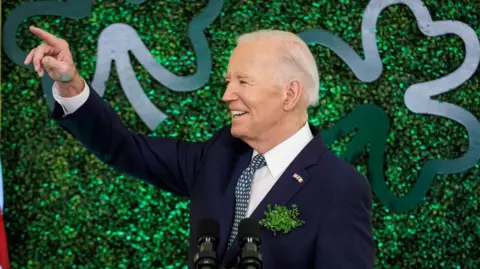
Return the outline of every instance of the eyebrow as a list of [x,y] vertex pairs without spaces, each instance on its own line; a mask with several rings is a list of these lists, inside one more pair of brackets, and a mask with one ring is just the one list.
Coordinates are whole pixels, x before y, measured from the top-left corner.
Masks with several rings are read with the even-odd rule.
[[[248,74],[241,73],[239,73],[235,76],[238,78],[244,78],[251,79],[251,76],[246,75]],[[229,79],[230,77],[230,75],[226,74],[224,75],[224,79]]]

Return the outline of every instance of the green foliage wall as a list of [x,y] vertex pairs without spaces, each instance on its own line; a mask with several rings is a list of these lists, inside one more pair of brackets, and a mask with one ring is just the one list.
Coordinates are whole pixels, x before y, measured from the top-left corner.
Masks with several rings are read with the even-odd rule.
[[[12,268],[180,268],[186,265],[188,226],[188,201],[157,189],[106,167],[49,118],[49,109],[42,92],[41,83],[36,73],[13,63],[2,53],[2,92],[1,149],[5,194],[5,217]],[[422,164],[429,160],[441,158],[455,159],[467,152],[469,138],[463,125],[449,119],[412,113],[404,104],[403,96],[409,86],[444,76],[458,68],[464,60],[465,50],[461,39],[454,35],[427,37],[420,32],[412,12],[406,6],[396,5],[384,10],[378,20],[377,40],[384,71],[379,79],[368,83],[358,80],[346,64],[332,50],[311,43],[310,48],[316,57],[320,73],[320,104],[310,110],[310,121],[326,131],[362,104],[374,104],[384,110],[390,121],[384,158],[385,180],[389,190],[399,197],[404,197],[416,182]],[[224,88],[222,77],[237,35],[262,28],[275,28],[299,33],[308,29],[319,28],[334,33],[350,44],[362,58],[361,18],[368,1],[225,1],[221,14],[205,31],[212,55],[213,67],[209,82],[197,90],[183,93],[171,91],[156,80],[131,56],[138,79],[151,101],[169,117],[153,131],[149,130],[135,112],[122,91],[116,69],[112,69],[104,99],[111,104],[132,131],[199,142],[210,137],[214,131],[229,123],[228,110],[220,101]],[[377,245],[376,268],[480,268],[480,168],[478,164],[464,172],[452,175],[437,175],[422,203],[407,212],[395,212],[374,197],[374,232]],[[194,74],[196,69],[193,47],[187,35],[188,23],[206,7],[206,1],[146,1],[140,5],[118,0],[94,1],[92,13],[87,17],[76,20],[39,13],[26,19],[15,36],[20,48],[27,52],[39,43],[27,30],[31,24],[44,28],[69,41],[78,69],[91,82],[95,69],[98,37],[105,27],[120,22],[132,25],[158,62],[177,75],[186,76]],[[451,1],[429,0],[424,2],[434,20],[457,20],[466,23],[480,36],[479,1]],[[478,70],[474,76],[455,90],[434,98],[456,104],[480,118],[480,78]],[[354,136],[353,132],[332,143],[329,148],[341,155]],[[11,11],[28,1],[2,1],[4,22]],[[367,176],[368,149],[353,163]]]

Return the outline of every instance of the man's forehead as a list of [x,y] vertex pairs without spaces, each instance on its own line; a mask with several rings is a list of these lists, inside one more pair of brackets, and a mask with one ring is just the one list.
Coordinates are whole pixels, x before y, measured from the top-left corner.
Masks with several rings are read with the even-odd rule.
[[260,57],[252,57],[251,59],[241,58],[237,61],[234,60],[229,63],[225,77],[228,78],[232,77],[239,78],[253,78],[257,77],[260,73],[264,74],[269,72],[269,64],[264,60],[260,59]]
[[237,46],[230,57],[229,63],[229,67],[241,67],[245,68],[250,67],[250,68],[263,66],[266,64],[271,64],[273,59],[274,61],[278,55],[274,52],[276,51],[264,46],[259,46],[256,44],[252,46],[249,44],[241,44]]

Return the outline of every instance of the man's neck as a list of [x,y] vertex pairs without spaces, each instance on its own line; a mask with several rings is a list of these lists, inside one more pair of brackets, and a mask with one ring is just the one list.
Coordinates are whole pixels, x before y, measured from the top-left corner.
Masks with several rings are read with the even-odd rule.
[[244,141],[251,147],[256,150],[260,154],[264,154],[283,142],[292,136],[300,130],[306,123],[308,119],[307,115],[295,119],[287,122],[269,130],[270,131],[261,137],[263,138],[253,141]]

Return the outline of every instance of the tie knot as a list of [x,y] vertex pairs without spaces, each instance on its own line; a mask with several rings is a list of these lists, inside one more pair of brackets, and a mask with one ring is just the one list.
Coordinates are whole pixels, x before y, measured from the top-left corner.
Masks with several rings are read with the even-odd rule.
[[266,165],[266,161],[263,155],[259,154],[256,154],[258,155],[254,156],[249,166],[254,170],[255,170],[259,169]]

